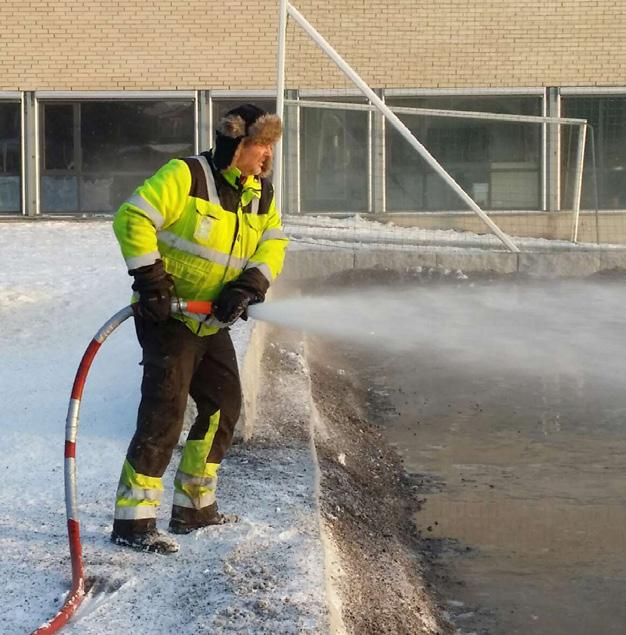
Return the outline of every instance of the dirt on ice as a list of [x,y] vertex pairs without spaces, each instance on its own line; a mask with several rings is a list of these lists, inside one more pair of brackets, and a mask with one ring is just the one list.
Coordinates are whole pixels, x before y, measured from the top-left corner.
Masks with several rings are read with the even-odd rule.
[[369,635],[384,633],[405,634],[424,634],[449,633],[450,629],[439,607],[429,577],[430,564],[414,524],[414,515],[420,504],[420,485],[405,472],[400,458],[388,445],[377,427],[366,419],[363,406],[367,399],[367,387],[355,383],[355,370],[346,367],[346,358],[333,353],[333,346],[321,341],[309,341],[307,358],[311,368],[311,388],[316,411],[315,442],[320,469],[320,501],[323,524],[338,552],[341,573],[336,580],[341,602],[343,622],[348,632]]
[[[388,633],[400,635],[442,635],[451,632],[428,580],[429,563],[416,531],[412,516],[419,505],[419,485],[405,473],[399,457],[385,442],[379,430],[365,419],[364,407],[368,388],[353,381],[354,374],[342,358],[334,356],[332,344],[318,339],[303,338],[301,334],[277,329],[270,333],[263,363],[264,398],[259,420],[272,423],[254,432],[255,446],[264,441],[286,448],[313,440],[312,452],[318,463],[317,487],[320,507],[320,525],[326,552],[326,592],[329,605],[330,632],[369,635]],[[292,400],[296,394],[302,395],[300,400]]]

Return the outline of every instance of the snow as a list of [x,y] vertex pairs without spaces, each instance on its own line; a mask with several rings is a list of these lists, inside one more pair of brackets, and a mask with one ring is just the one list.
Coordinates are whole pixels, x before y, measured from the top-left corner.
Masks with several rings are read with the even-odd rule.
[[[325,246],[339,246],[363,249],[383,246],[387,249],[412,249],[419,248],[423,252],[425,246],[429,246],[434,250],[452,250],[483,249],[509,251],[495,235],[489,233],[479,234],[467,231],[423,229],[418,227],[407,227],[395,225],[391,222],[382,223],[366,219],[357,214],[343,219],[324,216],[285,216],[284,220],[285,228],[289,236],[299,243],[313,244],[318,248]],[[510,236],[515,245],[527,251],[554,250],[607,250],[624,251],[624,245],[610,244],[580,243],[574,244],[569,241]]]
[[[79,506],[86,575],[97,579],[94,588],[64,632],[77,634],[126,633],[317,633],[326,630],[323,559],[315,494],[315,467],[308,447],[275,447],[267,443],[234,446],[222,467],[219,496],[222,510],[242,515],[241,523],[204,529],[179,539],[181,550],[173,556],[143,554],[113,546],[109,541],[116,485],[126,448],[134,428],[140,381],[139,351],[130,322],[111,335],[94,361],[83,396],[77,450]],[[0,454],[0,574],[1,634],[29,633],[57,612],[69,588],[71,576],[66,534],[63,474],[64,426],[71,385],[82,353],[99,327],[129,300],[130,282],[108,222],[44,222],[2,223],[0,233],[0,398],[2,402]],[[166,493],[159,523],[166,525],[176,456],[164,478]],[[243,324],[233,336],[241,362],[250,336],[250,324]]]

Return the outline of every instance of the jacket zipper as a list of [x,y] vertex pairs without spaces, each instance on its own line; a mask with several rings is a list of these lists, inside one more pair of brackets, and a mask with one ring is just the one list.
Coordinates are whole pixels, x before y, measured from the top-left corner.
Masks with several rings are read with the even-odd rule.
[[[221,283],[223,283],[227,270],[230,265],[231,260],[234,248],[238,235],[239,227],[240,223],[239,214],[241,207],[241,199],[242,191],[240,191],[236,210],[236,219],[235,230],[233,236],[229,253],[229,259],[224,272],[223,277]],[[211,316],[207,316],[207,318],[201,322],[198,323],[198,327],[195,335],[199,335],[202,323],[207,321]],[[220,203],[221,206],[221,200]]]

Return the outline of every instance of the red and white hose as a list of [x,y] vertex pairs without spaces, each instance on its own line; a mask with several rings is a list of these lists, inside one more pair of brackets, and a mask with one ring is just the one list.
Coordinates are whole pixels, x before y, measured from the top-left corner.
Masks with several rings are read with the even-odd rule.
[[[91,341],[83,355],[74,380],[67,414],[65,432],[65,467],[64,471],[67,526],[72,572],[72,582],[69,594],[64,604],[55,616],[35,630],[31,635],[48,635],[56,632],[69,621],[82,601],[86,593],[78,513],[76,471],[76,444],[79,421],[79,412],[84,387],[92,362],[102,344],[117,327],[133,315],[133,307],[129,305],[112,316],[98,331]],[[211,302],[176,300],[172,304],[172,312],[198,314],[211,314]]]

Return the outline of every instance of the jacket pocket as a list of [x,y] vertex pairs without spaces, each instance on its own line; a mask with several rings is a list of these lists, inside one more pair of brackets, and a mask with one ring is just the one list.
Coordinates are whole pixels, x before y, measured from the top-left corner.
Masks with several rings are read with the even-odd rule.
[[196,214],[196,219],[195,228],[193,234],[194,240],[201,243],[206,243],[210,239],[212,231],[216,222],[219,222],[219,220],[209,215]]
[[196,211],[191,239],[198,244],[214,248],[223,251],[228,249],[234,228],[234,218],[232,214],[218,210],[204,210],[196,208]]

